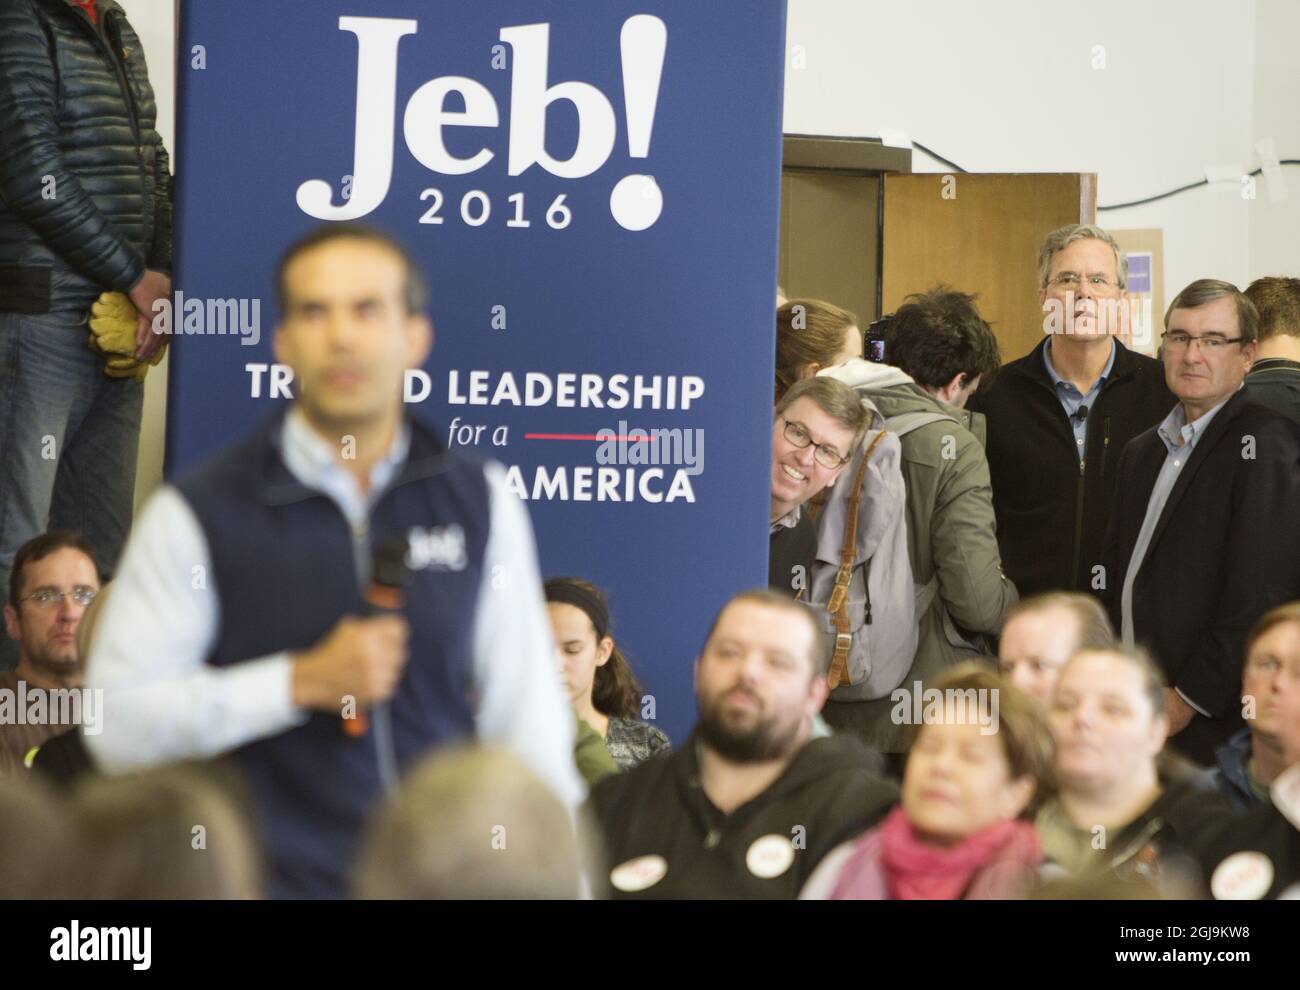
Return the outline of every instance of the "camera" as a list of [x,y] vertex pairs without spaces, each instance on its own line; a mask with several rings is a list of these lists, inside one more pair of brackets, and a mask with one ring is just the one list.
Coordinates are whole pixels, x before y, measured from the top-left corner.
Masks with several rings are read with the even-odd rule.
[[866,360],[876,363],[886,363],[886,335],[895,314],[889,313],[869,325],[864,332],[864,344],[863,353]]

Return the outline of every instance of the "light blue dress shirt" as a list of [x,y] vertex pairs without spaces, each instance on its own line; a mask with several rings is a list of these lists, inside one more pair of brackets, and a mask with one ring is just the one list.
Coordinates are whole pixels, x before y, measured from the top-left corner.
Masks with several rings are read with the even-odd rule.
[[1076,418],[1077,411],[1085,405],[1091,411],[1104,384],[1111,373],[1116,355],[1116,343],[1112,340],[1110,356],[1100,375],[1086,394],[1081,393],[1073,383],[1063,378],[1056,370],[1051,360],[1051,341],[1043,349],[1043,359],[1048,374],[1054,384],[1057,396],[1065,410],[1076,439],[1076,452],[1081,462],[1084,457],[1087,437],[1088,417]]
[[[1183,467],[1192,455],[1196,444],[1220,409],[1230,400],[1230,396],[1189,424],[1182,404],[1177,404],[1157,428],[1157,435],[1167,448],[1167,456],[1158,474],[1149,499],[1145,516],[1129,561],[1121,596],[1121,634],[1124,645],[1131,648],[1134,644],[1134,624],[1132,610],[1132,596],[1135,579],[1144,561],[1155,529]],[[1179,691],[1180,696],[1202,714],[1208,714]]]

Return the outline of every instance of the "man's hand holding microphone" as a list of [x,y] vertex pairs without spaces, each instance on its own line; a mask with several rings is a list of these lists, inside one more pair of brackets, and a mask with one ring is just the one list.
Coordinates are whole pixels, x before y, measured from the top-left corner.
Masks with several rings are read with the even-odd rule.
[[366,710],[388,702],[400,681],[408,659],[409,626],[404,616],[405,589],[409,576],[406,560],[408,547],[404,538],[382,542],[374,549],[370,582],[365,591],[365,617],[343,616],[316,645],[296,655],[293,670],[292,697],[294,705],[344,715],[345,698],[353,698],[355,709],[342,723],[346,734],[358,739],[370,729]]
[[[314,646],[297,654],[293,664],[292,699],[295,706],[340,714],[346,697],[354,697],[358,715],[366,709],[390,699],[404,671],[407,660],[408,623],[401,615],[385,614],[368,617],[345,616]],[[359,717],[354,721],[363,722],[357,727],[364,733],[364,721]]]

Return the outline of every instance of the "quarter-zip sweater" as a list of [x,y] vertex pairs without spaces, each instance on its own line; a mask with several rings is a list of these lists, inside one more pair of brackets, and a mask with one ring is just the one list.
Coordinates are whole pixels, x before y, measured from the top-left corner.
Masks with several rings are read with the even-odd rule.
[[1086,452],[1080,460],[1075,435],[1043,360],[1047,337],[1027,355],[1007,364],[969,402],[967,407],[986,416],[986,452],[990,470],[1002,568],[1024,597],[1044,591],[1071,589],[1101,593],[1108,576],[1098,571],[1110,515],[1115,501],[1116,468],[1121,449],[1133,438],[1160,423],[1177,401],[1166,385],[1162,363],[1115,342],[1114,367],[1089,411]]

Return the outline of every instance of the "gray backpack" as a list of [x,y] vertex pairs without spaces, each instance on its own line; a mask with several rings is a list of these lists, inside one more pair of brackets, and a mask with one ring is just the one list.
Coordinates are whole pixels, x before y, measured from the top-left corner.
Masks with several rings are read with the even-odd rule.
[[901,437],[927,424],[952,417],[939,413],[908,413],[884,421],[868,398],[862,398],[883,428],[870,431],[848,467],[840,475],[818,521],[818,551],[811,575],[809,600],[816,610],[831,663],[828,677],[834,701],[862,701],[885,697],[899,685],[913,665],[919,637],[919,619],[930,606],[937,588],[935,580],[923,587],[915,585],[908,552],[906,514],[906,489],[901,470]]

